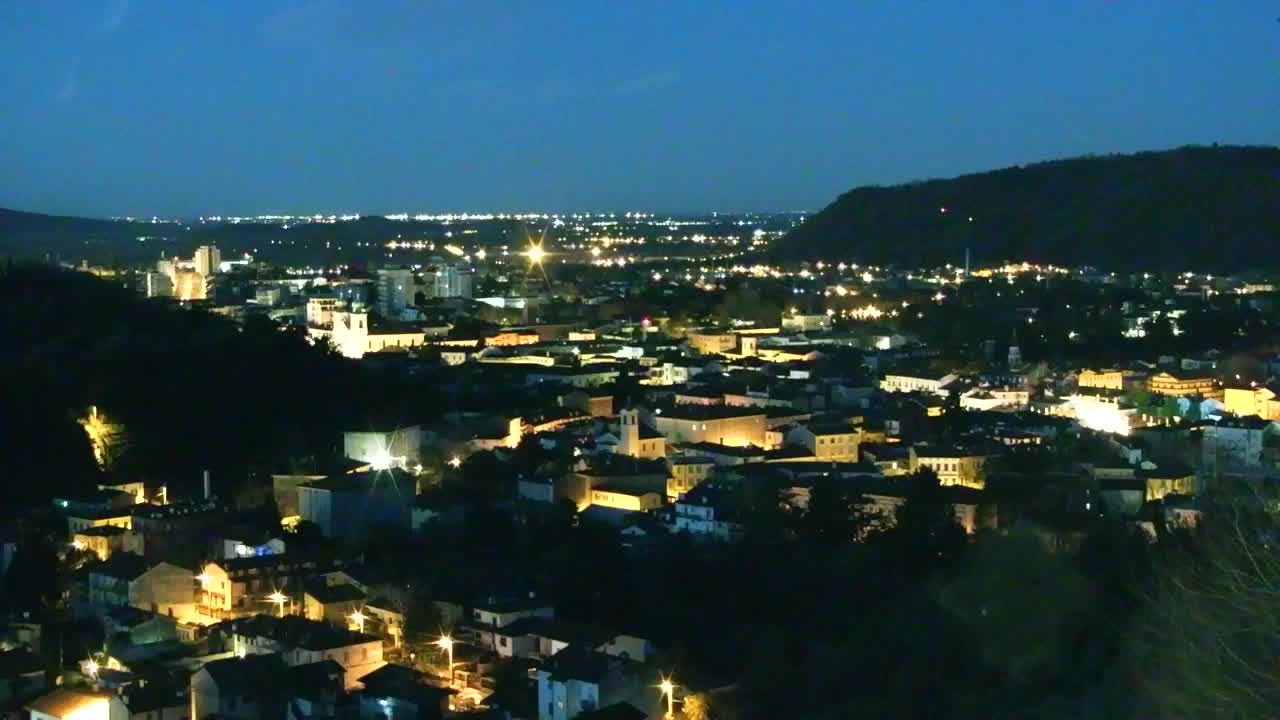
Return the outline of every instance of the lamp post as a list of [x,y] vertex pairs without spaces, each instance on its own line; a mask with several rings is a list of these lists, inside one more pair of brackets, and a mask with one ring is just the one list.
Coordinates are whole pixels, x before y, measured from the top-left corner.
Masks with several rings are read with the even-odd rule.
[[449,635],[445,635],[438,640],[435,644],[446,651],[448,656],[449,680],[451,687],[454,681],[454,672],[453,668],[454,664],[453,657],[453,653],[454,641]]
[[277,605],[279,609],[279,616],[283,618],[284,614],[283,608],[288,599],[284,594],[277,590],[267,597],[266,600]]
[[357,610],[348,618],[357,625],[358,632],[364,633],[366,617],[361,611]]
[[669,678],[664,678],[659,685],[661,692],[666,696],[667,702],[667,711],[665,717],[669,720],[674,718],[673,703],[674,685]]

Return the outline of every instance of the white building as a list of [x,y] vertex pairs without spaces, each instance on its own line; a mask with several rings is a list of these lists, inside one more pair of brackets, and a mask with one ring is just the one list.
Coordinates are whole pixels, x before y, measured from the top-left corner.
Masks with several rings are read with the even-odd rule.
[[401,311],[413,304],[414,278],[412,270],[406,269],[378,269],[377,274],[378,309],[381,315],[388,318],[397,318],[401,316]]
[[331,327],[333,322],[332,315],[337,305],[337,297],[315,297],[309,299],[306,306],[306,324],[310,327]]
[[926,392],[946,397],[948,394],[945,387],[956,380],[957,376],[950,374],[940,376],[887,374],[881,382],[881,389],[887,392]]
[[453,265],[442,265],[436,269],[435,273],[428,277],[428,296],[442,298],[472,298],[472,276],[470,272]]
[[373,353],[393,348],[410,348],[424,346],[426,335],[420,331],[371,332],[368,313],[362,312],[335,311],[331,312],[332,328],[310,327],[308,332],[313,341],[329,338],[339,354],[352,359],[362,358],[366,354]]
[[781,327],[783,331],[794,332],[820,332],[830,330],[832,325],[832,317],[826,314],[813,314],[783,313],[781,321]]
[[173,278],[169,275],[162,272],[147,272],[145,276],[145,295],[147,298],[166,297],[171,297],[174,292]]
[[195,271],[205,277],[210,277],[217,273],[220,269],[221,263],[221,255],[219,249],[215,246],[201,246],[196,249],[193,261]]
[[376,471],[393,467],[406,468],[416,464],[420,461],[423,438],[421,426],[413,425],[388,431],[349,431],[343,433],[343,449],[345,457],[370,464]]
[[1142,423],[1135,408],[1122,408],[1118,399],[1101,396],[1076,394],[1065,398],[1078,423],[1082,426],[1089,429],[1121,435],[1128,435],[1134,427],[1138,427]]

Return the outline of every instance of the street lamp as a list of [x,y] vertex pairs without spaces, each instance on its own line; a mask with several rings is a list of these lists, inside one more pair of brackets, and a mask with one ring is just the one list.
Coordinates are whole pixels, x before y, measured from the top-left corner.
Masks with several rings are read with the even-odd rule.
[[94,659],[89,659],[84,666],[85,672],[96,680],[98,677],[99,666]]
[[284,594],[277,590],[266,597],[266,601],[277,604],[279,611],[279,616],[283,618],[284,614],[283,608],[288,599]]
[[674,685],[669,678],[663,678],[659,686],[660,691],[667,697],[667,711],[665,717],[669,719],[674,718],[673,703]]
[[456,470],[460,468],[462,461],[460,457],[454,454],[448,462],[448,465],[452,468]]
[[364,633],[366,616],[359,610],[355,610],[349,617],[350,620],[357,624],[358,632]]
[[545,252],[543,249],[541,244],[535,244],[531,243],[525,253],[532,265],[540,265],[545,257]]
[[454,680],[453,661],[453,653],[454,641],[449,635],[445,635],[435,642],[435,645],[447,651],[449,667],[449,681],[452,686]]

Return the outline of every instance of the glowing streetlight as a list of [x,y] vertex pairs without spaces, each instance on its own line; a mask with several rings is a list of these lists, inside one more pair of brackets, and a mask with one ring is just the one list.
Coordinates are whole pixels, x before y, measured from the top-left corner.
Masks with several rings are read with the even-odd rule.
[[359,610],[355,610],[348,618],[357,625],[357,631],[364,634],[365,628],[365,621],[368,617]]
[[83,550],[85,546],[83,542],[79,540],[74,540],[71,544],[72,548],[76,550]]
[[532,265],[540,265],[545,257],[545,252],[540,244],[531,244],[525,253]]
[[674,685],[669,678],[663,678],[658,687],[666,697],[667,701],[667,711],[665,717],[669,719],[674,718],[673,705]]
[[456,470],[460,468],[462,461],[460,457],[454,454],[448,462],[448,465],[452,468]]
[[449,681],[451,685],[454,680],[454,676],[453,665],[454,667],[453,655],[454,641],[449,635],[445,635],[433,644],[447,651],[449,668]]
[[89,659],[84,666],[85,672],[96,680],[98,677],[99,666],[94,659]]
[[283,608],[288,599],[286,595],[277,590],[266,597],[266,601],[276,604],[279,609],[279,616],[283,617],[284,613]]

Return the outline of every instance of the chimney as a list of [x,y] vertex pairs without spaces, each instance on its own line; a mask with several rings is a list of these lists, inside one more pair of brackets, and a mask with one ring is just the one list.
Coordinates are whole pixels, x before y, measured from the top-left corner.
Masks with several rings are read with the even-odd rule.
[[203,471],[203,496],[206,501],[210,500],[211,492],[211,486],[210,471],[207,469]]

